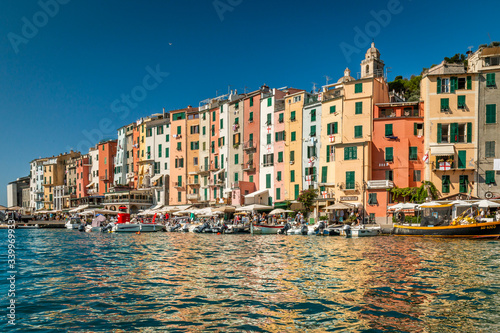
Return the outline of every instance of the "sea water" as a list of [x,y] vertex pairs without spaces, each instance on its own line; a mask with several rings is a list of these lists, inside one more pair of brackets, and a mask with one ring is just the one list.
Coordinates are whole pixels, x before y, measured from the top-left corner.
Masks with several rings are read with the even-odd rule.
[[[39,229],[35,230],[16,230],[15,297],[9,297],[7,230],[1,230],[1,311],[0,332],[183,332],[320,332],[329,331],[352,332],[500,332],[500,242],[487,240],[432,239],[386,236],[354,239],[308,236],[186,234],[182,233],[120,234],[85,233],[62,229]],[[9,324],[7,316],[11,299],[15,300],[15,325]]]

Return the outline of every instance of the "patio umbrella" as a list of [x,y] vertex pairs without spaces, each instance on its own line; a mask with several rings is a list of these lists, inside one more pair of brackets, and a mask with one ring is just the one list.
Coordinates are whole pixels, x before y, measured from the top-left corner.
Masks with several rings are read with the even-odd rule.
[[17,211],[22,209],[22,207],[16,206],[12,206],[14,207],[10,207],[6,210],[13,211]]
[[489,200],[481,200],[481,201],[474,203],[474,205],[478,205],[479,208],[495,208],[500,207],[500,204]]
[[280,208],[276,209],[275,209],[270,212],[269,211],[269,215],[275,215],[282,214],[286,212],[286,210],[282,209],[278,209]]
[[400,210],[411,209],[415,209],[418,205],[419,204],[409,203],[399,203],[393,206],[388,207],[388,210]]
[[220,206],[222,207],[215,208],[213,211],[217,212],[230,213],[234,213],[236,210],[237,209],[233,206]]
[[0,210],[7,210],[7,207],[0,205]]
[[458,206],[472,206],[473,204],[473,203],[461,200],[455,200],[450,203],[451,204]]
[[273,208],[274,207],[264,205],[254,204],[253,205],[245,206],[237,208],[236,207],[236,211],[257,211],[268,210],[272,210]]
[[340,202],[326,207],[325,206],[325,210],[341,210],[348,209],[352,208],[352,207]]

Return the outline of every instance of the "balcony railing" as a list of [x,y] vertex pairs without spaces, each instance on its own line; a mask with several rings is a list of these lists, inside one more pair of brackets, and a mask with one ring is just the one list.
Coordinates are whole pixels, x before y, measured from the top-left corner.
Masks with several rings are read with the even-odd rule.
[[100,176],[100,181],[108,181],[109,180],[109,176]]
[[197,194],[189,193],[191,194],[187,194],[187,200],[198,201],[200,200],[200,196],[201,195]]
[[243,165],[243,169],[241,170],[245,171],[250,172],[255,170],[255,165],[252,160],[252,162],[244,163]]
[[174,182],[174,187],[178,188],[182,188],[183,187],[182,182]]
[[387,189],[395,187],[393,181],[387,180],[370,180],[372,181],[367,181],[367,189]]
[[250,141],[245,142],[243,146],[243,150],[251,150],[256,149],[256,146],[254,141],[252,140],[248,140]]
[[192,179],[188,178],[187,185],[192,186],[200,186],[199,180]]

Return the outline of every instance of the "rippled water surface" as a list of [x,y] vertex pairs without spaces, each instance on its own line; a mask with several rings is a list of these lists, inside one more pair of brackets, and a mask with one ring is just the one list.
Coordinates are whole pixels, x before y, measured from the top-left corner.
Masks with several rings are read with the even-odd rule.
[[387,237],[357,239],[305,236],[268,236],[159,233],[137,235],[84,233],[68,230],[35,230],[16,230],[17,241],[16,308],[17,324],[13,327],[7,324],[7,293],[6,230],[0,231],[3,241],[1,250],[1,283],[2,320],[0,331],[47,332],[97,332],[215,331],[232,332],[248,331],[265,332],[318,332],[331,331],[366,332],[500,332],[500,258],[498,241],[449,240]]

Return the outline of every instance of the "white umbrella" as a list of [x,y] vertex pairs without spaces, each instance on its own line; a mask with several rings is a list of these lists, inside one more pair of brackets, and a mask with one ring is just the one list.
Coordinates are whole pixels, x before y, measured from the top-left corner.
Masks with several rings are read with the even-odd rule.
[[455,200],[450,203],[451,204],[458,206],[472,206],[473,204],[473,203],[461,200]]
[[271,210],[274,208],[270,206],[256,204],[252,204],[252,205],[236,208],[236,211],[254,211],[267,210]]
[[270,212],[269,211],[269,215],[275,215],[282,214],[286,212],[284,209],[278,209],[280,208],[276,209],[275,209]]
[[393,206],[388,207],[388,210],[400,210],[411,209],[415,209],[418,205],[419,204],[409,203],[399,203]]
[[341,210],[353,208],[351,206],[347,206],[346,204],[340,202],[333,205],[331,205],[327,207],[325,207],[325,210]]
[[474,203],[474,205],[478,205],[479,208],[495,208],[500,207],[500,204],[489,200],[481,200],[481,201]]

